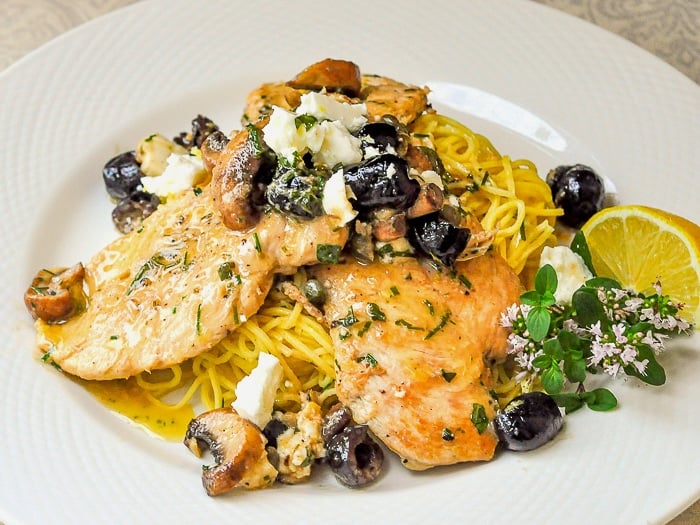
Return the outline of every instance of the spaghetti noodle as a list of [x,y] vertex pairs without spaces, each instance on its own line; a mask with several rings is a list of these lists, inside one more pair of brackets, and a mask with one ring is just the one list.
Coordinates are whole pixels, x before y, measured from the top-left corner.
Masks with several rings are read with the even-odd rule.
[[527,160],[512,160],[507,156],[501,156],[487,138],[474,132],[459,122],[440,114],[424,114],[415,121],[412,128],[415,135],[429,141],[441,160],[447,173],[447,189],[458,196],[463,209],[477,218],[485,230],[495,232],[493,247],[506,260],[516,273],[520,274],[529,266],[536,266],[543,246],[549,243],[555,243],[554,228],[556,218],[564,212],[553,204],[550,190],[546,182],[540,178],[534,164]]

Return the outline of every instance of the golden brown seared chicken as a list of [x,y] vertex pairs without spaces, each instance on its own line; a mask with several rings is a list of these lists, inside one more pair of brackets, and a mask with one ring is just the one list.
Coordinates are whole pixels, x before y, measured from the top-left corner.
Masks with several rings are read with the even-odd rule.
[[500,256],[490,253],[456,265],[456,271],[470,283],[426,268],[411,258],[389,264],[375,263],[364,265],[354,262],[314,268],[311,273],[325,285],[328,294],[325,309],[336,351],[336,386],[339,400],[351,409],[354,419],[361,424],[366,423],[377,437],[402,458],[404,466],[415,470],[467,461],[488,460],[493,456],[498,439],[486,423],[494,418],[494,402],[489,393],[492,383],[487,362],[504,359],[507,333],[498,323],[499,314],[519,297],[521,286],[517,277]]
[[299,266],[317,262],[316,247],[321,244],[345,245],[348,233],[332,217],[326,216],[307,221],[298,221],[273,212],[264,215],[253,229],[237,232],[229,229],[223,224],[207,186],[199,196],[190,190],[160,206],[144,223],[142,229],[120,237],[94,256],[84,269],[88,300],[87,309],[62,324],[48,324],[40,320],[36,322],[40,350],[65,371],[86,379],[105,379],[126,378],[144,371],[170,367],[206,351],[258,310],[272,285],[275,273],[291,273]]
[[427,88],[402,83],[386,77],[375,75],[361,75],[359,67],[351,62],[333,59],[325,59],[310,66],[289,81],[263,84],[248,94],[242,120],[243,125],[262,119],[272,111],[273,105],[288,110],[294,110],[300,104],[302,95],[310,91],[326,91],[335,98],[344,102],[354,103],[363,102],[367,105],[367,116],[370,121],[378,121],[389,114],[406,126],[429,108]]

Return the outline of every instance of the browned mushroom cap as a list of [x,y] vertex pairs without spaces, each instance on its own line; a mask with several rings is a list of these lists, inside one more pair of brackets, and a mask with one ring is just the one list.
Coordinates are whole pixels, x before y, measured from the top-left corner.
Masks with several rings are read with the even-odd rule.
[[262,132],[256,128],[249,126],[236,134],[221,150],[211,137],[206,141],[207,163],[213,163],[211,187],[214,200],[226,226],[233,230],[245,230],[257,224],[260,214],[254,201],[259,180],[259,176],[266,166],[268,158],[263,151]]
[[361,87],[361,75],[359,67],[355,63],[348,61],[328,58],[311,65],[306,68],[293,79],[287,83],[288,86],[298,89],[307,89],[317,91],[324,89],[328,91],[336,91],[354,97],[359,94]]
[[251,422],[243,418],[233,408],[222,408],[205,412],[190,422],[183,443],[199,458],[207,448],[215,460],[215,466],[204,468],[202,474],[203,486],[209,496],[216,496],[236,488],[254,489],[267,487],[275,481],[278,473],[268,460],[266,449],[267,441],[261,431]]
[[25,304],[34,319],[41,319],[47,323],[54,324],[63,322],[74,315],[84,311],[87,301],[83,290],[84,268],[82,264],[78,263],[72,267],[49,270],[43,269],[39,271],[26,291],[24,297]]

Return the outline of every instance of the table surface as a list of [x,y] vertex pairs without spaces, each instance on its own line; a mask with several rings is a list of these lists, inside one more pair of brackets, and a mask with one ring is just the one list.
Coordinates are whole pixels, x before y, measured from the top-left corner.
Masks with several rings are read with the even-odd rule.
[[[663,59],[694,81],[700,84],[700,1],[696,0],[531,0],[547,5],[589,21],[625,38]],[[30,52],[60,34],[95,17],[132,3],[137,0],[2,0],[2,18],[0,22],[0,71]],[[673,525],[700,525],[700,500],[669,523]]]

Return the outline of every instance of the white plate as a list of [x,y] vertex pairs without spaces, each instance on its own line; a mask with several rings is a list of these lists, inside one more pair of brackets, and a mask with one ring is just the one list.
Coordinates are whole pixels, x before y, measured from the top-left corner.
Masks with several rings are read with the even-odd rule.
[[696,159],[700,135],[700,88],[668,66],[617,37],[577,20],[527,1],[436,1],[403,5],[364,0],[347,3],[221,1],[202,3],[164,0],[137,4],[67,33],[16,64],[0,76],[1,239],[5,254],[0,260],[2,337],[0,370],[0,520],[9,523],[241,523],[433,523],[443,519],[497,523],[662,523],[700,497],[699,413],[696,383],[700,359],[699,337],[677,343],[663,359],[670,381],[662,388],[643,387],[636,382],[613,384],[622,406],[612,414],[582,411],[568,418],[564,431],[552,444],[530,454],[503,453],[493,462],[411,474],[392,462],[385,478],[367,490],[347,490],[324,475],[305,485],[208,498],[200,486],[200,462],[181,445],[159,442],[115,417],[68,380],[32,359],[33,332],[22,302],[22,291],[38,268],[82,261],[114,236],[100,174],[101,165],[113,154],[133,147],[142,136],[158,130],[170,136],[186,128],[198,111],[211,117],[226,129],[236,127],[245,93],[263,81],[285,79],[312,62],[328,56],[355,60],[364,70],[435,87],[435,105],[489,136],[503,153],[536,160],[542,173],[559,163],[580,161],[591,165],[614,180],[623,202],[656,205],[700,221]]

